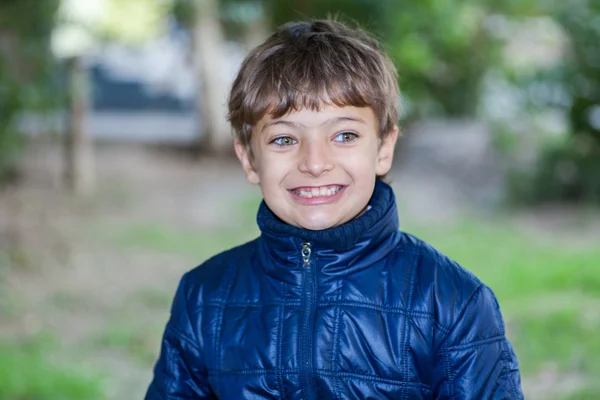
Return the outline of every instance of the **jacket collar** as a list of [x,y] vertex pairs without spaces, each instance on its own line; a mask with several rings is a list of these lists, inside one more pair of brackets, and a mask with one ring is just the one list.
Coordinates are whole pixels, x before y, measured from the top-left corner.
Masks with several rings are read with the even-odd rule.
[[381,247],[391,247],[386,245],[393,233],[398,231],[399,224],[394,193],[390,186],[381,181],[377,181],[369,204],[370,208],[363,214],[340,226],[318,231],[309,230],[289,225],[280,219],[271,211],[263,200],[260,205],[257,217],[257,222],[261,232],[261,253],[262,263],[269,274],[274,274],[285,280],[297,281],[298,277],[293,270],[301,270],[301,248],[303,243],[310,242],[317,258],[325,260],[324,265],[332,271],[355,263],[356,259],[366,254],[377,253],[381,254]]

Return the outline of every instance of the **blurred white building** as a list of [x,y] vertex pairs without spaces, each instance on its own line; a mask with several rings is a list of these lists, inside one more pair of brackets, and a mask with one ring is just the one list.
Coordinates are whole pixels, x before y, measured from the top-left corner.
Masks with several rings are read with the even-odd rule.
[[[190,143],[198,140],[200,119],[197,114],[195,104],[198,86],[193,68],[189,33],[173,23],[166,34],[137,46],[116,42],[107,43],[92,50],[85,58],[89,73],[92,112],[88,120],[88,126],[95,139],[140,142]],[[23,118],[22,125],[25,132],[32,135],[46,134],[49,130],[62,133],[64,112],[48,116],[28,115]],[[244,49],[235,43],[228,42],[225,50],[227,68],[222,69],[223,81],[231,83],[244,56]]]

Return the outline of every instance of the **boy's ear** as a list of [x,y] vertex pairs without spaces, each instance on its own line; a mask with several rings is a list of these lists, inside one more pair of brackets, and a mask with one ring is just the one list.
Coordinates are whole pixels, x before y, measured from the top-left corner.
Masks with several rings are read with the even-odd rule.
[[393,159],[395,146],[398,138],[399,130],[396,124],[381,143],[378,150],[376,170],[376,176],[383,176],[387,174],[390,170],[392,166]]
[[242,165],[247,181],[252,184],[259,184],[260,181],[258,173],[253,165],[249,151],[249,149],[245,145],[244,146],[238,138],[234,142],[234,146],[235,152]]

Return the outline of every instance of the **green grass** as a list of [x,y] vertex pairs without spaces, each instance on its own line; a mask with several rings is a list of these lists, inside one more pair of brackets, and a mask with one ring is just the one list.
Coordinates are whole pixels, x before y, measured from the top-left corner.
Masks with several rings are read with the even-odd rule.
[[222,227],[209,230],[187,228],[183,229],[160,223],[149,222],[119,226],[111,225],[100,225],[92,229],[92,240],[100,240],[123,251],[147,251],[154,253],[194,256],[198,257],[198,261],[217,254],[220,252],[253,239],[259,234],[255,221],[255,214],[260,200],[255,196],[249,196],[240,199],[229,207],[233,215],[234,227],[226,225]]
[[103,349],[124,350],[133,360],[141,365],[151,367],[157,356],[160,348],[160,340],[164,326],[164,322],[159,326],[144,326],[123,321],[113,323],[95,337],[92,344],[97,347]]
[[254,235],[235,229],[223,229],[210,232],[188,229],[176,229],[169,226],[149,223],[124,227],[109,233],[110,239],[122,250],[142,250],[160,253],[196,256],[200,258],[205,258],[252,239]]
[[98,400],[105,399],[103,392],[102,380],[99,376],[82,372],[77,366],[65,366],[56,364],[50,361],[48,354],[52,349],[51,341],[44,338],[36,338],[28,342],[14,343],[0,342],[0,400]]
[[600,385],[595,384],[597,385],[584,388],[576,391],[568,395],[564,400],[596,400],[600,399]]
[[156,309],[160,310],[164,310],[169,308],[172,302],[174,295],[171,291],[154,289],[150,288],[142,288],[131,294],[129,301],[130,303],[139,304],[143,307]]

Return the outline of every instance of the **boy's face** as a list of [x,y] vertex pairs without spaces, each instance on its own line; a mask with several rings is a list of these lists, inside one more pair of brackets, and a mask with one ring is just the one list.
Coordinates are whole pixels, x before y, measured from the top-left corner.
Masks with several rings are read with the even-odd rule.
[[383,140],[379,139],[377,118],[371,108],[325,106],[319,111],[304,109],[274,119],[268,114],[257,123],[252,132],[251,146],[254,157],[251,161],[247,149],[237,140],[235,144],[235,151],[242,164],[247,180],[251,183],[260,185],[265,202],[278,217],[290,225],[312,230],[321,230],[340,225],[356,217],[365,209],[373,192],[377,175],[385,175],[391,168],[394,148],[398,133],[396,128]]

